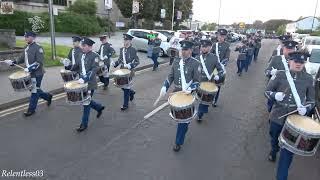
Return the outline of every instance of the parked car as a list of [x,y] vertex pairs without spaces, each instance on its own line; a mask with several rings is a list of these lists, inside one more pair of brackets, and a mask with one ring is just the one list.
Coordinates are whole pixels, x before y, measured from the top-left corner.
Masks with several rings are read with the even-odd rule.
[[153,30],[160,33],[166,36],[168,39],[167,41],[169,42],[170,40],[174,35],[175,31],[167,30]]
[[302,49],[308,49],[309,51],[315,48],[320,45],[320,37],[316,36],[309,36],[305,37],[302,41]]
[[161,33],[155,31],[143,29],[129,29],[127,33],[135,37],[133,38],[132,42],[132,45],[135,49],[146,52],[148,49],[148,40],[147,35],[151,33],[152,32],[158,35],[156,36],[162,40],[160,47],[161,49],[159,56],[167,56],[167,50],[169,49],[169,45],[168,38],[164,35]]
[[316,75],[320,66],[320,45],[319,47],[311,49],[309,52],[310,52],[310,56],[307,61],[305,65],[306,69],[307,72],[313,76],[314,79]]

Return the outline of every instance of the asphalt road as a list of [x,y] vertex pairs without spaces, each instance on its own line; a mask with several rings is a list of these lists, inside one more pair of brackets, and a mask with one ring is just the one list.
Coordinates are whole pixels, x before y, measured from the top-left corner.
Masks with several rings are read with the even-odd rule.
[[[0,170],[12,170],[16,171],[25,170],[43,170],[45,177],[35,179],[72,180],[185,180],[272,180],[275,175],[276,165],[267,161],[267,157],[270,147],[269,143],[267,114],[265,104],[266,100],[263,95],[266,82],[263,73],[265,67],[270,54],[276,46],[276,41],[264,39],[258,62],[251,65],[249,72],[240,77],[236,75],[235,53],[232,53],[231,63],[227,67],[228,75],[226,84],[223,88],[218,107],[212,108],[202,124],[191,123],[186,139],[185,144],[180,152],[176,153],[172,151],[176,129],[176,125],[169,117],[167,108],[147,120],[143,120],[143,116],[153,110],[152,105],[169,70],[168,65],[163,65],[158,72],[146,71],[137,75],[135,79],[136,99],[127,112],[121,112],[120,108],[122,101],[122,91],[112,86],[107,92],[99,90],[94,98],[105,105],[106,109],[100,120],[95,118],[96,112],[92,111],[90,124],[88,130],[78,135],[73,129],[79,125],[81,116],[81,107],[66,105],[65,99],[55,100],[50,108],[40,105],[35,116],[28,118],[22,117],[22,112],[17,112],[0,118]],[[318,152],[314,157],[295,157],[290,172],[290,180],[320,180],[320,153]]]

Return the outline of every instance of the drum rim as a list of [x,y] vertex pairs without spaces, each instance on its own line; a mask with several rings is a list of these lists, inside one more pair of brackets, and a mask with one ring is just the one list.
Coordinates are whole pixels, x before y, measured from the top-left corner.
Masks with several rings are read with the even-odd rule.
[[[29,79],[30,78],[31,80],[31,74],[27,72],[21,71],[17,71],[15,72],[10,74],[8,78],[11,80],[16,80]],[[18,73],[22,73],[26,74],[26,76],[18,78],[12,78],[12,74],[13,75]]]
[[[306,130],[299,127],[294,126],[290,120],[291,119],[287,119],[285,123],[286,124],[296,131],[300,133],[306,135],[304,136],[313,137],[319,137],[320,139],[320,132],[316,133],[315,132],[305,131]],[[309,116],[308,119],[314,121],[311,119],[309,119]],[[290,116],[292,116],[291,114]]]
[[311,156],[315,155],[319,142],[312,151],[308,151],[308,152],[300,150],[295,147],[294,147],[287,143],[283,137],[282,138],[282,133],[279,137],[279,146],[282,147],[283,147],[293,153],[301,156]]
[[[115,76],[114,78],[119,77],[124,77],[129,76],[130,78],[130,74],[133,72],[131,70],[127,69],[119,69],[115,71],[111,74]],[[130,71],[126,74],[122,74],[120,76],[119,74],[115,74],[115,72],[120,71],[124,71],[122,70],[126,70]]]
[[78,90],[87,89],[88,87],[88,83],[80,84],[84,86],[79,88],[73,89],[67,88],[66,85],[73,82],[77,82],[77,80],[71,80],[73,81],[69,81],[65,83],[64,82],[64,87],[65,91],[69,91],[67,92],[74,90]]
[[173,120],[177,123],[190,123],[194,118],[195,120],[197,113],[198,115],[198,110],[197,112],[196,108],[192,116],[193,117],[191,117],[187,119],[177,119],[173,117],[172,112],[169,113],[169,114],[172,119]]
[[196,100],[195,96],[194,95],[190,95],[192,96],[192,103],[187,105],[181,106],[173,106],[171,103],[170,99],[171,99],[173,95],[176,95],[174,94],[171,96],[169,96],[168,101],[168,102],[171,108],[172,107],[173,107],[177,109],[187,108],[190,107],[195,106]]
[[[198,88],[197,89],[197,90],[208,93],[208,94],[212,94],[217,93],[219,88],[218,89],[218,85],[214,82],[206,81],[202,82],[201,82]],[[211,83],[215,85],[216,89],[216,91],[214,91],[210,92],[206,90],[201,88],[201,83]]]

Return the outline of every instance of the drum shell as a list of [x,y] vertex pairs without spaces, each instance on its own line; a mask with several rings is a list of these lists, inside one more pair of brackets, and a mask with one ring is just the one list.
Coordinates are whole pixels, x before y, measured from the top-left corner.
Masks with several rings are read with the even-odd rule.
[[104,72],[106,69],[104,65],[103,66],[99,66],[96,73],[97,76],[102,76]]
[[135,72],[134,74],[134,71],[132,71],[128,74],[120,75],[115,75],[114,73],[114,85],[119,88],[123,88],[124,87],[132,84],[133,83],[132,80],[134,76]]
[[286,121],[286,122],[279,137],[279,142],[280,146],[285,148],[295,154],[303,156],[313,156],[316,152],[320,142],[320,134],[313,134],[305,132],[301,130],[293,125],[288,121]]
[[69,82],[75,80],[77,77],[77,73],[73,71],[65,70],[67,71],[60,71],[61,76],[64,82]]
[[170,103],[170,98],[169,96],[170,114],[171,118],[178,123],[187,123],[191,121],[195,117],[196,113],[196,103],[195,98],[193,98],[193,102],[190,104],[189,104],[182,106],[175,106]]
[[211,105],[217,92],[218,91],[210,92],[200,88],[199,86],[196,91],[196,98],[199,100],[201,104],[207,105]]
[[30,91],[30,90],[32,87],[32,83],[30,74],[29,73],[26,77],[18,78],[19,79],[14,79],[9,77],[9,79],[14,90],[14,91],[19,92]]
[[90,103],[91,97],[88,92],[88,85],[85,86],[81,88],[73,89],[66,88],[66,84],[64,87],[66,94],[66,102],[71,105],[88,105]]

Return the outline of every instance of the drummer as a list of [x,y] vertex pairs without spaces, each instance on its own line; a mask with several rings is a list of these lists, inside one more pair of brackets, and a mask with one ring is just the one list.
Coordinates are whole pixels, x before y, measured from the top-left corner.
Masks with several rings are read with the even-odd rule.
[[[88,91],[92,98],[94,93],[95,89],[97,89],[96,74],[97,69],[99,60],[99,55],[96,53],[92,51],[92,47],[95,42],[88,38],[84,38],[81,42],[82,50],[83,54],[82,55],[80,61],[76,61],[76,65],[72,66],[70,70],[75,71],[79,71],[80,73],[80,79],[77,81],[81,84],[88,83]],[[80,128],[76,128],[77,132],[81,132],[87,129],[89,120],[90,113],[90,109],[92,108],[97,111],[97,113],[96,117],[99,118],[102,114],[102,113],[105,108],[104,106],[100,104],[93,100],[92,99],[89,105],[83,105],[83,114],[81,123],[79,127]]]
[[41,90],[41,85],[42,81],[45,71],[43,67],[44,59],[44,53],[43,49],[39,44],[35,42],[36,35],[34,32],[30,31],[31,32],[26,32],[24,36],[26,41],[27,45],[22,56],[17,59],[17,61],[7,60],[4,61],[9,65],[13,66],[14,64],[18,64],[25,63],[26,67],[23,71],[30,73],[31,77],[32,84],[31,95],[28,110],[23,114],[27,117],[30,116],[34,114],[36,110],[39,97],[47,101],[47,106],[50,106],[52,101],[52,95],[49,93],[45,92]]
[[[184,40],[180,42],[182,49],[182,58],[176,59],[174,61],[169,74],[162,87],[160,93],[160,97],[164,97],[169,88],[172,83],[174,83],[174,92],[180,91],[184,91],[187,93],[191,93],[191,91],[196,89],[199,84],[201,69],[200,63],[196,59],[192,58],[192,51],[193,43],[190,41]],[[177,127],[176,140],[173,149],[176,152],[178,152],[183,144],[188,127],[189,123],[178,123]],[[183,72],[180,67],[180,63],[182,63],[181,65],[185,67]]]
[[289,35],[283,35],[279,36],[279,39],[280,43],[277,48],[273,51],[272,56],[271,56],[269,61],[271,61],[272,57],[274,56],[278,56],[283,55],[283,49],[285,40],[286,41],[292,40],[291,36]]
[[[304,64],[307,59],[308,55],[303,52],[293,52],[288,55],[290,73],[294,81],[295,87],[297,91],[297,94],[292,93],[291,90],[295,88],[290,86],[287,79],[286,73],[283,71],[277,72],[276,75],[269,82],[266,89],[265,95],[267,98],[276,102],[271,112],[269,117],[271,122],[270,125],[271,147],[271,151],[268,157],[269,161],[274,162],[276,161],[276,156],[279,149],[278,143],[278,138],[286,120],[286,117],[278,119],[279,117],[290,112],[294,111],[296,109],[300,115],[304,116],[309,111],[313,108],[315,100],[315,91],[313,85],[313,80],[312,76],[304,71]],[[277,172],[277,180],[286,180],[288,176],[288,171],[293,158],[293,153],[285,149],[281,149]],[[301,102],[299,103],[294,101],[300,97]],[[301,103],[303,105],[299,107],[295,104],[300,104]]]
[[[201,82],[206,81],[217,81],[221,78],[222,78],[224,71],[221,64],[218,60],[217,56],[211,53],[210,52],[212,45],[212,44],[211,40],[201,40],[201,54],[196,59],[200,62],[201,62],[202,69],[200,79]],[[208,105],[200,104],[199,103],[198,116],[198,122],[201,124],[204,113],[208,113]],[[213,72],[214,69],[217,69],[218,73],[217,75],[214,75]]]
[[[223,67],[226,65],[229,60],[230,54],[230,45],[229,43],[225,41],[228,33],[229,32],[225,29],[218,29],[218,42],[214,44],[212,49],[211,50],[212,52],[218,56],[218,60],[222,63]],[[218,87],[218,91],[215,97],[215,99],[213,103],[213,107],[217,107],[217,104],[220,93],[221,87],[220,82],[217,82]],[[226,72],[227,71],[224,71],[224,75]],[[222,78],[221,79],[222,81]]]
[[70,70],[72,66],[76,64],[76,61],[80,61],[82,53],[82,51],[80,45],[81,37],[77,36],[73,36],[72,38],[73,44],[74,47],[70,49],[68,56],[68,58],[63,60],[63,64],[64,64],[66,70]]
[[[137,52],[135,48],[133,48],[131,42],[134,37],[129,34],[123,34],[124,42],[124,47],[122,48],[120,48],[120,54],[119,58],[116,62],[112,62],[112,64],[115,68],[120,65],[120,68],[123,69],[128,69],[132,71],[140,64],[138,55],[137,57]],[[131,84],[124,88],[122,88],[122,89],[124,93],[123,95],[124,99],[123,105],[121,108],[122,111],[125,111],[129,106],[129,100],[132,101],[134,100],[134,96],[136,92],[133,90],[132,89],[132,84]]]
[[106,90],[109,84],[109,80],[110,62],[110,58],[111,58],[114,53],[115,55],[115,50],[113,49],[112,44],[108,43],[107,39],[108,35],[103,35],[99,37],[101,42],[101,45],[99,49],[98,53],[100,56],[100,60],[104,62],[105,68],[105,73],[104,71],[103,75],[99,76],[100,81],[104,84],[103,87],[104,90]]

